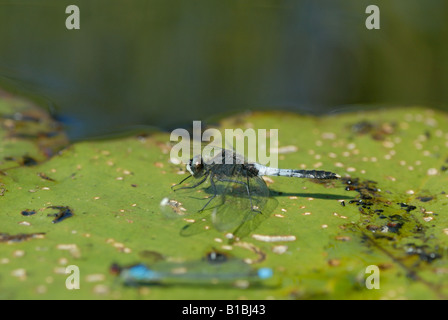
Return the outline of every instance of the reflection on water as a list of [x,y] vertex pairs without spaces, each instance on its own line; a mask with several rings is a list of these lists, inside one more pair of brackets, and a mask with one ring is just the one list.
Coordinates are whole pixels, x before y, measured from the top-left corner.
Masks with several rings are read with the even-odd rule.
[[447,105],[448,91],[444,89],[448,83],[447,30],[448,5],[446,1],[421,1],[411,0],[375,1],[381,10],[381,30],[368,31],[365,27],[367,1],[327,0],[316,1],[302,0],[237,0],[223,1],[207,0],[189,1],[131,0],[124,2],[102,0],[90,1],[84,0],[76,1],[81,13],[81,29],[68,31],[65,27],[65,2],[46,0],[37,2],[13,0],[0,2],[0,86],[12,87],[24,93],[42,96],[56,105],[58,116],[68,124],[70,138],[81,138],[104,133],[128,125],[153,125],[166,129],[191,124],[192,120],[204,120],[219,113],[252,109],[282,109],[316,113],[327,113],[348,104],[424,104],[432,106]]

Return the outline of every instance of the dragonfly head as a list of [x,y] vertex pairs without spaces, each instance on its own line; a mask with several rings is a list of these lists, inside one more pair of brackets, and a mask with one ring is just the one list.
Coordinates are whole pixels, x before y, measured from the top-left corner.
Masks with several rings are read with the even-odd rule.
[[203,167],[204,169],[202,158],[200,155],[197,155],[192,158],[186,166],[186,168],[190,173],[193,177],[197,178],[203,175],[204,173]]

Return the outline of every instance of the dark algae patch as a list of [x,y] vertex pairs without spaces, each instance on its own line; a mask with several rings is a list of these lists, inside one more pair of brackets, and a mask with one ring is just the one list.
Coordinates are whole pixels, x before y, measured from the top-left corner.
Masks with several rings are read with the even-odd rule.
[[[433,281],[425,279],[419,275],[422,264],[430,264],[439,259],[443,258],[443,250],[426,231],[432,226],[425,226],[420,222],[421,213],[425,213],[426,209],[406,202],[399,202],[393,194],[381,191],[376,182],[357,178],[343,178],[343,182],[346,186],[346,191],[356,191],[358,194],[354,200],[349,201],[349,205],[356,205],[361,213],[359,222],[355,223],[356,228],[351,230],[360,233],[360,240],[368,247],[374,248],[382,252],[392,259],[396,264],[402,268],[410,279],[424,283],[441,297],[446,298]],[[434,197],[426,196],[417,199],[424,203],[432,200]]]
[[418,207],[411,205],[409,205],[405,203],[396,203],[407,212],[409,213],[410,212],[413,210],[414,210]]
[[46,233],[31,233],[27,234],[21,233],[22,234],[11,235],[7,233],[0,233],[0,244],[1,242],[10,243],[16,243],[26,241],[32,239],[40,239],[44,238],[45,234]]
[[58,223],[74,215],[72,209],[71,209],[67,206],[49,206],[48,208],[52,209],[56,209],[60,212],[52,214],[48,214],[47,216],[52,217],[54,217],[54,221],[53,219],[52,223]]
[[416,263],[423,262],[421,261],[430,263],[437,259],[440,259],[442,256],[440,248],[431,249],[429,246],[425,245],[417,245],[413,243],[411,243],[406,245],[406,253],[411,256],[417,256],[420,260]]
[[352,133],[359,135],[370,135],[372,139],[376,140],[381,141],[385,140],[386,136],[392,135],[396,131],[397,123],[395,122],[381,122],[365,120],[362,120],[349,126]]
[[24,216],[30,216],[36,214],[36,211],[34,210],[23,210],[22,212],[21,210],[21,215]]
[[42,172],[38,172],[37,175],[44,180],[51,181],[51,182],[55,182],[55,180],[49,177],[49,176]]
[[432,196],[420,196],[416,198],[422,202],[428,202],[434,199],[434,197]]
[[359,200],[352,200],[348,203],[355,203],[364,207],[371,205],[375,201],[380,201],[381,195],[379,194],[379,190],[376,186],[377,182],[369,180],[361,180],[358,178],[349,178],[345,177],[341,179],[343,184],[346,185],[345,190],[348,191],[354,191],[358,192],[358,196]]

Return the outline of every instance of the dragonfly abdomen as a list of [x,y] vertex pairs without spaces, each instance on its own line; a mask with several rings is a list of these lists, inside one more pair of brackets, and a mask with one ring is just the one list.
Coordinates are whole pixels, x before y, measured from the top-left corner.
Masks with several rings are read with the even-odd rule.
[[[290,177],[308,178],[315,179],[336,179],[340,178],[340,176],[332,172],[325,171],[319,170],[286,170]],[[281,177],[284,174],[280,173]],[[284,170],[285,169],[280,169],[280,171]]]
[[337,179],[341,177],[333,172],[324,171],[320,170],[305,170],[283,169],[273,168],[260,165],[256,165],[257,170],[259,175],[280,176],[291,177],[303,178],[320,179]]

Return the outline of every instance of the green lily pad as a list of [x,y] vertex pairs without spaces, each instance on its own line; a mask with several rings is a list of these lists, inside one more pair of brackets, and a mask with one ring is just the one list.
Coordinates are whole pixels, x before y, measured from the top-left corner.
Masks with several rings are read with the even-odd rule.
[[49,113],[36,105],[27,99],[15,97],[0,89],[0,140],[2,141],[0,147],[0,170],[6,169],[20,165],[32,166],[51,157],[62,148],[68,145],[68,141],[61,125],[51,117]]
[[[227,128],[279,129],[279,167],[317,169],[335,172],[343,177],[339,180],[325,181],[272,177],[266,180],[276,205],[268,217],[249,227],[236,239],[204,223],[204,231],[187,234],[183,230],[202,219],[166,219],[160,212],[160,201],[171,192],[171,186],[187,176],[184,168],[169,161],[169,133],[135,135],[108,140],[77,142],[33,166],[2,167],[1,185],[0,274],[0,299],[134,299],[273,299],[445,299],[448,294],[447,244],[448,238],[446,182],[447,178],[448,117],[445,113],[423,108],[398,108],[314,118],[288,113],[253,113],[223,119],[217,127],[222,132]],[[253,286],[179,284],[136,287],[126,287],[109,271],[111,264],[129,265],[154,259],[177,263],[199,261],[211,250],[216,250],[251,264],[255,268],[268,267],[274,270],[274,277]],[[76,265],[80,271],[80,289],[67,290],[66,267]],[[367,283],[371,264],[379,269],[379,289],[367,289]],[[0,149],[7,150],[14,141],[6,139],[8,128],[2,128]],[[33,143],[14,150],[14,155],[34,154]],[[4,98],[0,104],[11,106]]]

